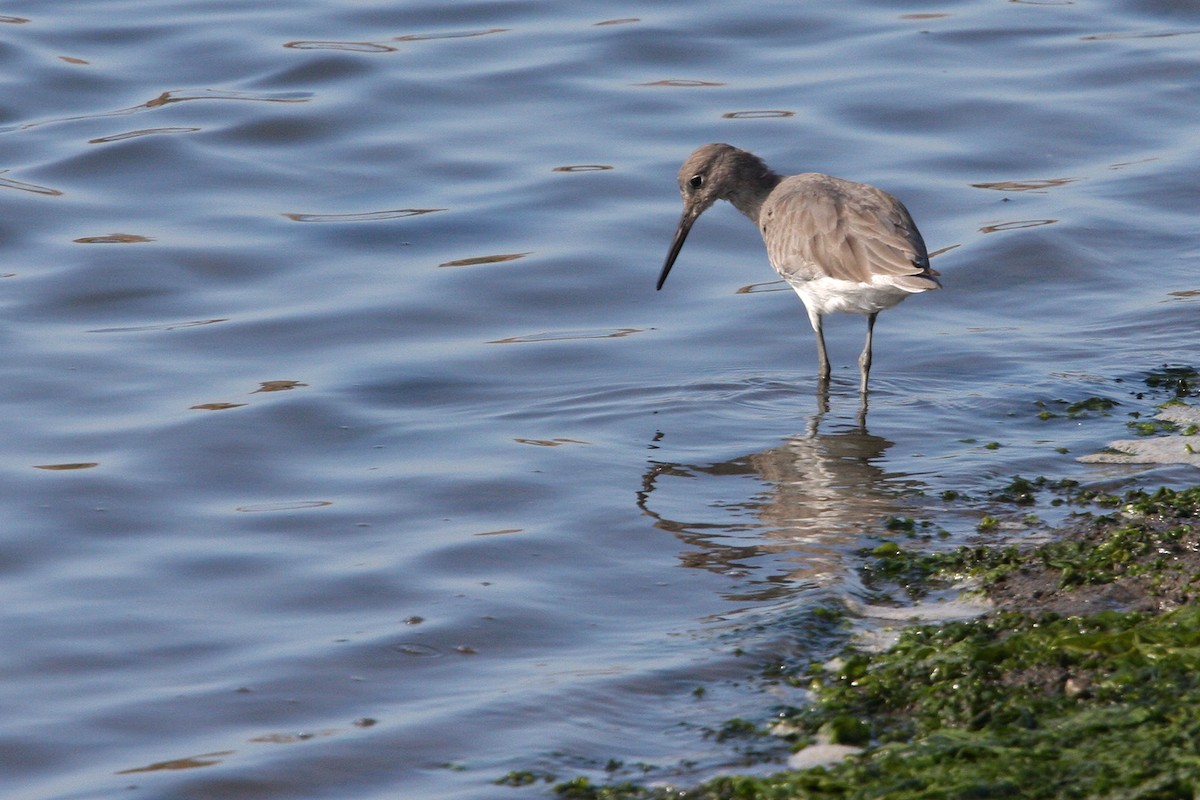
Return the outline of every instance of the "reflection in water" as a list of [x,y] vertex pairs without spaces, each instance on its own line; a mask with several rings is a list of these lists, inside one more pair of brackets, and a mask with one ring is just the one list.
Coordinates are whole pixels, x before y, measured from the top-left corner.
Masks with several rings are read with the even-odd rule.
[[[739,598],[760,600],[791,594],[803,588],[857,585],[847,574],[846,553],[864,545],[863,533],[879,531],[881,519],[902,513],[901,493],[910,485],[902,476],[885,473],[878,463],[892,443],[865,430],[865,407],[861,409],[858,424],[832,433],[818,433],[819,413],[807,433],[793,437],[780,446],[714,464],[651,463],[637,497],[638,508],[656,520],[654,526],[673,533],[692,548],[681,557],[685,565],[725,573],[745,573],[778,564],[783,553],[784,571],[752,577],[750,591],[743,591]],[[708,479],[751,476],[766,484],[766,489],[730,502],[717,501],[725,488]],[[686,504],[688,519],[678,519],[663,511],[679,488],[676,477],[691,482],[692,498]],[[719,519],[700,519],[701,509],[720,509]]]

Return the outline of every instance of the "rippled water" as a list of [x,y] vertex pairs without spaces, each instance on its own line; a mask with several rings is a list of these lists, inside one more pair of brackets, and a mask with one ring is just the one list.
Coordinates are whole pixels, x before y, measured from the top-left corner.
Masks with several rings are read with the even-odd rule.
[[[813,603],[859,597],[852,552],[882,534],[889,515],[927,518],[962,542],[974,521],[932,499],[947,489],[983,492],[1019,472],[1111,481],[1130,469],[1078,465],[1073,459],[1123,434],[1147,369],[1197,361],[1200,10],[1183,3],[959,0],[926,7],[885,1],[825,4],[458,2],[43,2],[10,4],[0,19],[0,304],[0,413],[5,421],[0,502],[0,789],[11,798],[206,797],[520,797],[545,791],[493,786],[508,769],[600,775],[611,758],[639,775],[696,778],[739,759],[702,729],[803,697],[774,695],[752,678],[770,654],[814,646],[800,620]],[[710,140],[754,149],[782,172],[823,171],[883,186],[904,200],[921,227],[946,286],[881,316],[869,411],[862,419],[855,390],[863,320],[837,316],[826,324],[835,373],[828,411],[818,412],[813,338],[797,298],[774,280],[754,228],[725,204],[704,215],[662,293],[652,287],[679,211],[674,174],[686,153]],[[1111,417],[1038,419],[1039,409],[1097,395],[1123,403]]]

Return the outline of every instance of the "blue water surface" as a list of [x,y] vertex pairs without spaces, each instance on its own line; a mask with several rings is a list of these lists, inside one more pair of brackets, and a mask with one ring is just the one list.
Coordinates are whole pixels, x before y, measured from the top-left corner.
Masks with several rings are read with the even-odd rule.
[[[760,721],[806,695],[763,678],[764,664],[828,656],[804,619],[819,604],[864,604],[855,551],[890,535],[889,518],[913,518],[943,532],[930,547],[973,541],[980,509],[939,499],[948,489],[981,498],[1018,474],[1103,482],[1188,479],[1179,469],[1083,466],[1074,459],[1127,434],[1128,414],[1154,411],[1147,371],[1197,363],[1200,10],[1182,3],[962,0],[941,3],[407,2],[37,0],[0,8],[0,481],[0,793],[7,798],[480,798],[545,796],[548,785],[495,786],[508,771],[688,782],[728,769],[762,769],[712,733],[734,716]],[[825,324],[835,372],[827,409],[817,397],[815,344],[801,305],[771,271],[754,227],[724,203],[700,219],[663,291],[653,290],[680,208],[674,173],[692,148],[713,140],[750,148],[781,172],[820,171],[874,183],[903,199],[921,228],[945,285],[880,316],[869,407],[856,394],[863,319],[837,316]],[[1120,402],[1109,415],[1038,415],[1093,396]]]

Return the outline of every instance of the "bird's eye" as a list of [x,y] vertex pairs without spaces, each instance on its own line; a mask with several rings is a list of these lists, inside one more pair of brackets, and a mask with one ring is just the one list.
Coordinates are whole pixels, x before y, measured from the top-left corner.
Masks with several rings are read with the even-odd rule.
[[699,188],[703,183],[703,175],[695,175],[687,182],[691,188]]

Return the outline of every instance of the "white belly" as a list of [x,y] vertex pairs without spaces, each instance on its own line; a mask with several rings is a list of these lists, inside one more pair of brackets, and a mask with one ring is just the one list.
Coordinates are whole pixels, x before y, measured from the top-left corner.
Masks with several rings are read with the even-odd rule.
[[836,312],[870,315],[892,307],[911,293],[882,280],[870,283],[863,283],[824,277],[791,284],[808,310],[810,315],[823,315]]

